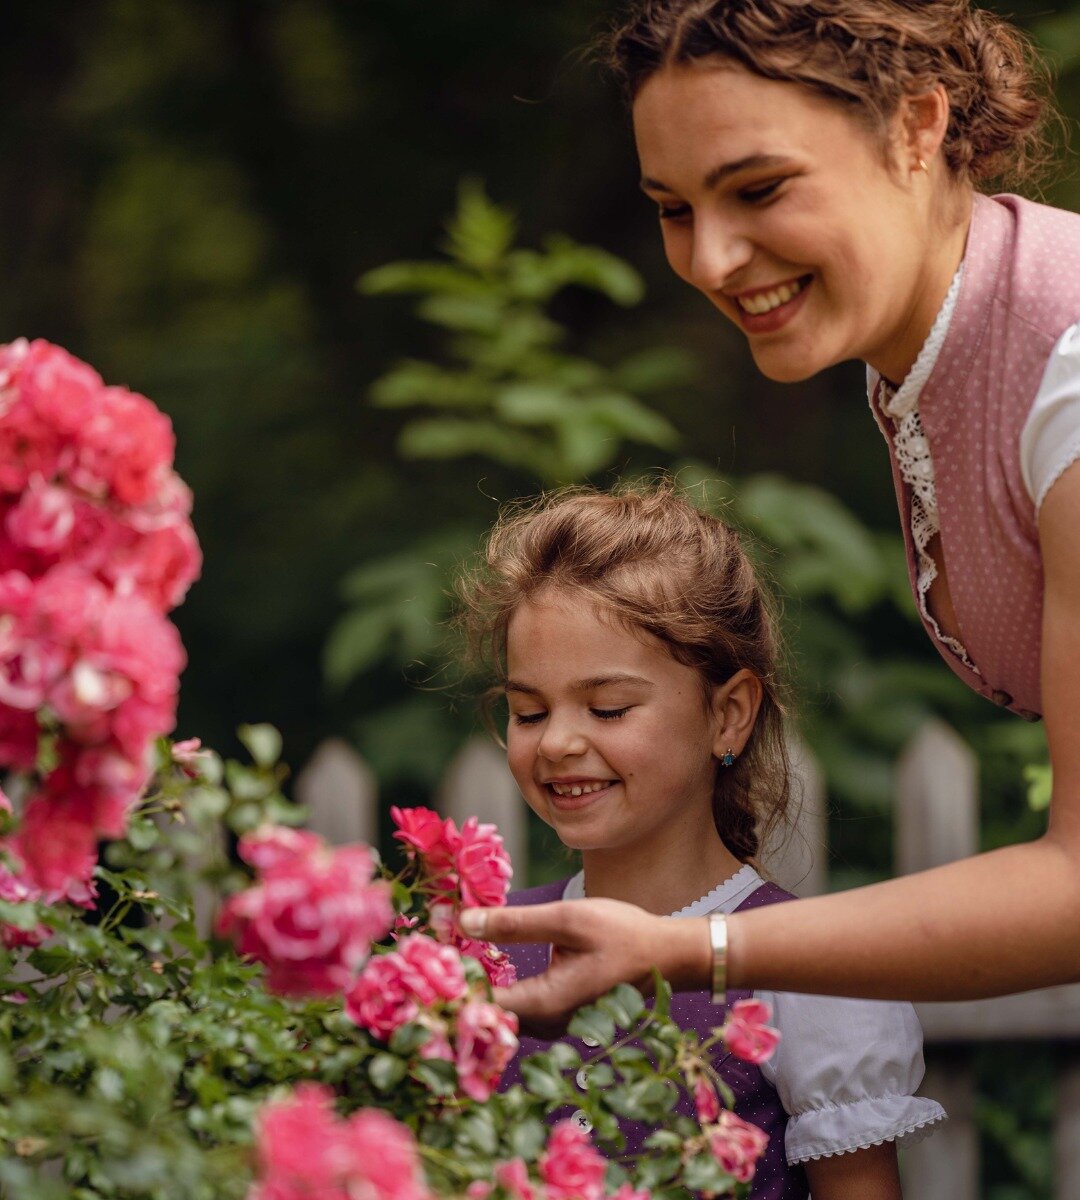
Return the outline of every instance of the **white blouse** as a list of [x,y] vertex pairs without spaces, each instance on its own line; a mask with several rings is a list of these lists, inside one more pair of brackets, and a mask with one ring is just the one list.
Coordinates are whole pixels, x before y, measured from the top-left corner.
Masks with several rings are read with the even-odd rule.
[[[910,1145],[947,1117],[939,1103],[914,1094],[924,1075],[921,1028],[911,1004],[762,991],[753,994],[773,1007],[773,1022],[783,1035],[775,1054],[760,1068],[789,1115],[785,1147],[787,1163],[794,1164],[850,1152],[902,1138]],[[764,880],[748,864],[708,894],[671,916],[692,917],[735,910]],[[568,880],[562,898],[576,899],[584,897],[583,873]]]
[[[916,591],[919,608],[936,637],[978,675],[979,671],[960,641],[943,633],[927,608],[927,595],[938,570],[926,547],[940,531],[931,445],[923,432],[918,406],[920,394],[935,367],[957,304],[964,271],[962,262],[913,367],[896,390],[872,368],[867,367],[867,385],[871,403],[877,403],[893,426],[893,443],[898,468],[911,493],[910,525],[918,563]],[[1080,323],[1069,328],[1056,343],[1019,440],[1021,474],[1037,513],[1052,486],[1080,455]]]

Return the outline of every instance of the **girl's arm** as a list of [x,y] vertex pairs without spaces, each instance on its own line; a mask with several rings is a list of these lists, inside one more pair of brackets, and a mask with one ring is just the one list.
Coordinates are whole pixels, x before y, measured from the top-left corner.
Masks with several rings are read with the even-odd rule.
[[[1054,796],[1048,830],[1042,838],[867,888],[734,914],[729,919],[729,986],[876,998],[951,1000],[986,997],[1080,980],[1080,489],[1080,464],[1073,465],[1052,488],[1039,515],[1045,578],[1042,678],[1043,707],[1054,775]],[[710,981],[709,939],[706,919],[665,919],[610,901],[579,901],[514,909],[479,910],[473,927],[493,941],[552,942],[560,949],[552,969],[499,995],[533,1029],[556,1028],[576,1008],[623,980],[645,982],[654,964],[679,988],[706,988]]]
[[857,1151],[806,1162],[805,1169],[813,1200],[902,1200],[902,1196],[895,1143],[890,1142]]

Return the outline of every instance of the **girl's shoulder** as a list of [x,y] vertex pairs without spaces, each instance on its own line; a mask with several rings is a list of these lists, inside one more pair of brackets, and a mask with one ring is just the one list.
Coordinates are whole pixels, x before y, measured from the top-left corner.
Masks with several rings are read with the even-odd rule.
[[554,902],[562,899],[568,879],[564,878],[550,883],[531,888],[511,891],[507,897],[506,902],[508,906],[522,906],[545,903]]

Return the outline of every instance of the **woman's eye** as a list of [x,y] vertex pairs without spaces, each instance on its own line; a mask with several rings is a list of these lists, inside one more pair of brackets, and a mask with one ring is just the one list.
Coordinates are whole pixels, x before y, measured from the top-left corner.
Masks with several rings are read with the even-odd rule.
[[751,203],[757,203],[772,197],[785,180],[780,179],[758,187],[744,189],[740,191],[740,198]]
[[544,711],[533,713],[516,713],[512,714],[513,721],[519,725],[530,725],[538,723],[546,714]]
[[675,220],[683,218],[690,214],[690,206],[685,204],[679,205],[665,205],[661,204],[659,207],[659,216],[661,220]]
[[602,709],[594,708],[591,710],[594,716],[604,720],[612,720],[617,719],[623,716],[629,711],[632,706],[628,705],[621,708],[615,709]]

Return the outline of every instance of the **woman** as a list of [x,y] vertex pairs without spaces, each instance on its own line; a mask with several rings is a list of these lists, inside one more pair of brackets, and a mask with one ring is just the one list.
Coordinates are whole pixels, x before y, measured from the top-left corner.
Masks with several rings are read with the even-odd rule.
[[678,987],[750,988],[920,1000],[975,998],[1080,980],[1080,655],[1080,424],[1080,217],[1010,197],[990,199],[975,190],[985,180],[1024,173],[1038,155],[1045,108],[1030,49],[1014,29],[963,0],[647,0],[611,39],[612,56],[631,97],[644,189],[657,203],[671,267],[744,331],[759,368],[771,378],[794,383],[847,358],[867,361],[871,407],[890,447],[912,582],[928,632],[949,666],[982,695],[1026,718],[1044,716],[1054,772],[1054,801],[1043,838],[880,885],[718,919],[672,922],[611,901],[575,902],[469,915],[468,929],[499,942],[554,942],[553,968],[500,997],[535,1029],[555,1029],[579,1005],[623,979],[645,982],[654,964]]

